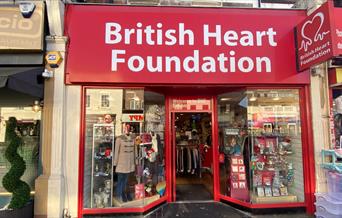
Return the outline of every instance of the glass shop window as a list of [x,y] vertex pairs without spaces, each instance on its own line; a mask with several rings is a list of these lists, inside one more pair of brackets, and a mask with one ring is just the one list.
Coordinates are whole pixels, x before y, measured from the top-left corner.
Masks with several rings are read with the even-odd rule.
[[101,107],[109,107],[110,106],[109,95],[107,94],[103,95],[101,95]]
[[275,203],[304,202],[304,186],[303,179],[301,125],[300,118],[299,95],[299,91],[295,89],[278,90],[264,89],[258,89],[254,90],[245,90],[227,93],[218,97],[219,143],[220,182],[221,194],[246,202],[265,204]]
[[165,102],[164,96],[157,93],[146,91],[142,89],[105,89],[108,94],[109,106],[105,108],[97,106],[103,102],[95,102],[96,96],[100,95],[102,89],[87,89],[85,94],[91,97],[90,107],[86,108],[85,129],[85,146],[83,202],[84,208],[128,208],[143,207],[159,199],[165,195],[166,184],[165,180],[164,155]]
[[86,95],[86,107],[90,107],[90,95]]

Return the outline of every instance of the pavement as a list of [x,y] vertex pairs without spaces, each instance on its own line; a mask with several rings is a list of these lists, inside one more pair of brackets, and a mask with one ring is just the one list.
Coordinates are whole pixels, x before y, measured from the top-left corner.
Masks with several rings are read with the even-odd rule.
[[224,203],[217,202],[185,203],[178,202],[176,203],[170,203],[160,206],[146,214],[105,215],[97,216],[83,216],[86,218],[107,218],[111,217],[116,218],[178,218],[313,218],[314,216],[307,215],[301,210],[286,210],[272,209],[271,211],[255,214],[241,210],[235,208],[231,206]]

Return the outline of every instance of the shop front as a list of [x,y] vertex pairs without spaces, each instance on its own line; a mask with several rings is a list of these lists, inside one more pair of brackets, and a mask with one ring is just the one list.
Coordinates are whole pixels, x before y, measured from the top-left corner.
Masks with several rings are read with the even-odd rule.
[[[20,174],[21,179],[30,186],[31,195],[35,195],[36,188],[35,183],[35,179],[39,176],[41,169],[40,159],[41,113],[42,102],[44,95],[44,86],[42,81],[38,83],[37,78],[44,70],[44,65],[43,61],[44,53],[44,26],[45,22],[44,17],[45,11],[43,2],[27,3],[6,4],[2,3],[0,10],[0,154],[0,208],[7,208],[13,194],[8,190],[8,186],[2,184],[3,179],[8,172],[13,170],[13,166],[4,155],[8,150],[9,145],[12,139],[8,133],[10,126],[10,118],[15,118],[17,133],[20,136],[22,143],[18,152],[25,162],[26,165],[22,175]],[[26,4],[34,6],[34,9],[28,10],[24,13],[19,9]],[[33,200],[24,207],[33,213]],[[6,209],[3,209],[2,217],[6,213]]]
[[308,72],[296,73],[296,65],[294,35],[293,28],[306,17],[305,10],[267,10],[245,9],[103,6],[68,5],[66,10],[65,33],[69,38],[66,72],[66,85],[82,85],[82,105],[80,142],[78,211],[80,216],[96,214],[144,212],[164,202],[225,201],[248,208],[274,208],[305,207],[308,212],[312,212],[314,186],[313,149],[309,109],[308,90],[310,81]]

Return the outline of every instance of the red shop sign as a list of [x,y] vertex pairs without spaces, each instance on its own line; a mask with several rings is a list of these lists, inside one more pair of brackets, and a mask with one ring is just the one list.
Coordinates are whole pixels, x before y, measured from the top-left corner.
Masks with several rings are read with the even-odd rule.
[[67,83],[132,83],[165,84],[253,84],[257,83],[266,84],[300,84],[309,83],[308,74],[296,74],[295,53],[295,48],[292,31],[297,24],[306,17],[305,11],[243,9],[201,8],[145,7],[72,5],[68,5],[66,13],[66,28],[65,33],[69,38],[66,77]]
[[296,27],[297,53],[297,65],[299,72],[309,68],[314,65],[319,64],[332,58],[337,56],[342,55],[342,8],[334,8],[332,1],[329,0],[325,3]]

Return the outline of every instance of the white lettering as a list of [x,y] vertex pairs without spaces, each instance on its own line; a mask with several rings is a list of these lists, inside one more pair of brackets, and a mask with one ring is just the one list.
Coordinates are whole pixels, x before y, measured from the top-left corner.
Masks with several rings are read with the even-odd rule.
[[224,42],[229,46],[236,46],[237,44],[238,36],[236,32],[234,31],[227,31],[224,35]]
[[[183,63],[183,67],[186,72],[199,72],[199,52],[198,50],[194,50],[193,52],[193,56],[189,56],[184,59]],[[192,67],[191,68],[190,63],[192,63]]]
[[112,71],[116,72],[118,68],[117,64],[120,63],[124,63],[125,61],[125,59],[119,58],[118,59],[118,54],[124,54],[127,52],[124,50],[112,50],[112,59],[111,64],[112,62],[111,69]]
[[[105,26],[105,43],[108,44],[115,44],[120,42],[122,38],[121,34],[119,33],[121,29],[121,25],[117,23],[106,23]],[[114,39],[111,38],[114,37]],[[114,31],[113,29],[114,27]]]
[[150,24],[149,26],[146,27],[144,31],[146,36],[146,41],[148,45],[153,45],[155,44],[153,40],[152,39],[152,34],[156,32],[151,28]]
[[216,40],[216,45],[221,45],[221,27],[220,25],[216,25],[216,27],[215,32],[209,32],[209,25],[205,24],[204,27],[203,33],[204,41],[204,45],[209,45],[209,39],[210,37],[214,37]]
[[215,72],[216,70],[216,66],[215,59],[211,57],[207,56],[208,57],[203,57],[203,59],[204,63],[203,63],[201,68],[203,72],[209,73],[210,72]]
[[257,42],[256,45],[258,46],[262,46],[262,37],[266,35],[266,32],[264,31],[259,32],[261,31],[257,31],[256,34],[256,38]]
[[273,47],[277,46],[277,42],[275,42],[274,37],[276,34],[276,32],[272,29],[274,28],[269,28],[267,32],[268,37],[269,41],[269,45],[273,46]]
[[[247,73],[252,71],[254,67],[254,63],[252,59],[248,57],[241,57],[238,62],[238,68],[239,68],[241,72]],[[247,67],[245,67],[245,63],[247,63]]]
[[272,72],[271,71],[271,60],[269,58],[265,57],[256,57],[256,72],[263,72],[262,69],[262,64],[264,61],[265,65],[265,71],[268,73]]
[[135,33],[135,30],[133,29],[125,29],[125,44],[130,44],[130,41],[131,35]]
[[243,46],[254,46],[253,34],[249,31],[241,31],[241,35],[242,35],[240,39],[240,44]]
[[[131,71],[136,72],[137,72],[141,71],[144,67],[145,63],[143,58],[139,56],[133,56],[128,59],[128,67]],[[137,68],[134,64],[134,62],[137,62],[138,63]]]
[[158,56],[156,57],[157,61],[155,62],[157,62],[157,66],[155,67],[153,67],[153,60],[152,56],[148,56],[147,59],[147,70],[150,72],[162,72],[162,57]]
[[228,70],[225,66],[225,61],[229,60],[227,59],[229,58],[225,57],[224,53],[220,53],[217,59],[219,62],[219,67],[220,71],[224,73],[228,72]]
[[163,31],[162,29],[159,28],[163,28],[162,27],[162,23],[158,23],[157,26],[158,29],[157,30],[157,45],[162,45],[163,43],[163,39],[162,41],[163,37],[162,35]]
[[236,72],[236,63],[235,65],[236,61],[234,55],[235,55],[235,51],[230,51],[229,53],[230,55],[229,60],[230,68],[230,72]]
[[165,33],[165,38],[166,36],[167,40],[165,43],[167,45],[175,45],[177,42],[177,38],[173,35],[177,32],[176,31],[175,29],[169,29],[171,30],[167,30]]
[[180,23],[179,26],[179,44],[181,45],[185,45],[185,38],[186,34],[188,37],[188,41],[187,45],[194,45],[194,34],[191,30],[187,29],[185,31],[184,24],[185,23]]
[[181,68],[180,59],[178,57],[174,56],[171,57],[167,56],[166,56],[165,60],[166,64],[166,68],[165,71],[167,72],[171,72],[171,63],[174,62],[175,64],[175,70],[173,71],[178,72],[182,71],[181,70]]
[[[245,73],[254,72],[259,73],[263,72],[270,73],[272,69],[271,60],[267,57],[256,57],[254,58],[245,56],[243,57],[236,57],[236,52],[232,50],[227,54],[221,52],[217,57],[207,56],[201,56],[199,50],[193,50],[192,54],[183,58],[179,58],[178,56],[139,56],[137,55],[125,58],[126,50],[112,50],[112,72],[119,71],[118,63],[126,63],[127,59],[127,68],[133,72],[139,72],[144,71],[152,73],[155,72],[165,72],[167,73],[174,72],[178,73],[183,72],[190,73],[194,72],[213,73],[218,72],[225,73],[232,72],[230,73],[240,72]],[[124,67],[121,71],[126,69]]]

